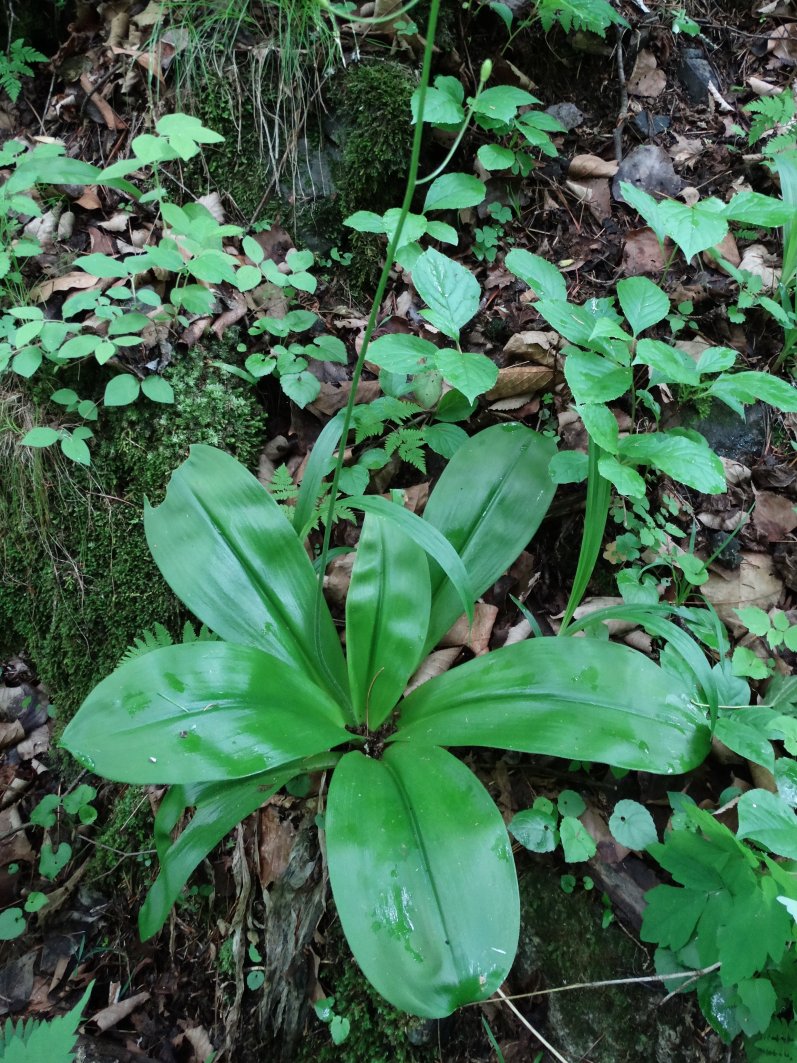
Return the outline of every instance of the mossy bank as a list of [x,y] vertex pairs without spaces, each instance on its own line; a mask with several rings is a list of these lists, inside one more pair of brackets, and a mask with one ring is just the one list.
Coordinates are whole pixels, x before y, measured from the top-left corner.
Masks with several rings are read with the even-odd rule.
[[209,365],[211,357],[235,360],[233,341],[205,355],[197,348],[182,355],[164,372],[175,390],[174,406],[160,406],[141,400],[131,408],[104,411],[92,449],[92,466],[87,469],[66,461],[55,448],[38,452],[18,445],[19,432],[48,416],[23,389],[0,396],[0,617],[0,659],[22,651],[47,686],[62,722],[68,720],[94,685],[116,667],[128,644],[157,620],[177,635],[184,615],[150,558],[141,521],[145,496],[155,505],[163,496],[170,475],[187,455],[192,442],[220,446],[254,468],[265,437],[265,416],[249,386]]

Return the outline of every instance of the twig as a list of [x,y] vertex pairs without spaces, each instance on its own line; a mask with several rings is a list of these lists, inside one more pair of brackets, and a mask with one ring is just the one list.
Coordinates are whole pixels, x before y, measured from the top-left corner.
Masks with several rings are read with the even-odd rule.
[[623,157],[622,144],[622,133],[627,116],[629,103],[624,64],[623,43],[622,44],[623,30],[619,24],[616,28],[617,41],[616,50],[616,57],[617,77],[620,89],[620,107],[613,135],[616,161],[620,163]]
[[527,1029],[531,1032],[544,1048],[560,1063],[568,1063],[568,1060],[564,1057],[551,1045],[544,1038],[528,1021],[514,1005],[509,997],[508,998],[499,987],[497,993],[498,995]]
[[[581,989],[587,989],[658,982],[675,981],[679,979],[686,979],[685,984],[714,971],[720,967],[720,962],[696,971],[634,977],[580,983],[576,983],[509,996],[500,995],[508,1002]],[[664,1003],[674,994],[670,994],[660,1002]]]

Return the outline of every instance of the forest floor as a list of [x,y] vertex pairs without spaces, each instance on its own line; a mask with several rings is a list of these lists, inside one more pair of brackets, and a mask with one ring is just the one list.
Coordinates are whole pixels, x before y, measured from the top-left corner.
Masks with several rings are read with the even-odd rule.
[[[530,1021],[556,1046],[582,1043],[545,995],[517,1001],[520,1017],[496,1000],[435,1024],[406,1022],[351,977],[352,960],[337,928],[313,826],[313,795],[285,795],[273,799],[210,856],[156,943],[139,941],[136,918],[155,860],[146,826],[162,792],[131,790],[81,777],[51,748],[52,722],[38,663],[22,644],[3,664],[0,692],[0,909],[13,909],[35,890],[50,898],[44,913],[0,949],[0,1014],[47,1019],[68,1009],[90,981],[95,983],[80,1042],[88,1060],[200,1063],[224,1046],[223,1059],[299,1058],[488,1060],[552,1060],[527,1028]],[[453,16],[451,47],[438,53],[435,73],[460,77],[470,88],[483,58],[494,60],[493,83],[518,85],[537,95],[568,130],[552,134],[559,154],[541,161],[527,179],[488,179],[488,201],[454,219],[464,237],[456,254],[477,273],[485,296],[467,335],[468,350],[488,354],[500,375],[469,421],[469,432],[511,419],[557,436],[567,450],[586,450],[587,436],[563,379],[559,337],[539,315],[526,287],[503,264],[508,248],[525,248],[558,264],[578,302],[610,295],[621,278],[647,274],[666,279],[678,347],[694,358],[711,346],[733,347],[749,369],[765,370],[778,354],[780,331],[770,316],[754,310],[743,320],[733,313],[739,294],[734,279],[706,257],[673,257],[617,196],[620,179],[691,202],[747,189],[777,196],[777,184],[748,133],[754,116],[744,105],[794,90],[797,26],[790,3],[718,5],[701,0],[686,5],[696,33],[676,32],[675,9],[622,3],[631,29],[596,36],[528,30],[504,53],[501,21],[488,9]],[[660,868],[614,843],[605,822],[616,799],[631,797],[647,805],[661,830],[668,820],[667,790],[680,789],[713,809],[729,789],[763,785],[760,766],[720,748],[699,771],[676,780],[637,773],[623,779],[561,761],[472,751],[468,760],[508,818],[542,796],[577,790],[587,804],[581,819],[597,844],[597,854],[580,864],[515,848],[521,881],[547,901],[537,920],[561,922],[566,935],[524,953],[505,987],[507,994],[533,994],[564,982],[653,975],[652,948],[638,941],[643,891],[664,878]],[[736,608],[781,609],[791,625],[797,623],[797,468],[794,417],[755,403],[742,420],[702,406],[692,419],[724,461],[730,490],[709,496],[661,481],[654,503],[702,559],[713,555],[708,581],[693,590],[713,603],[737,643],[767,660],[772,652],[738,622]],[[154,53],[147,51],[148,7],[121,2],[67,30],[51,61],[39,66],[16,102],[0,102],[2,139],[62,140],[71,156],[106,165],[127,155],[132,137],[148,128],[153,112],[143,75]],[[557,631],[577,562],[584,507],[583,486],[563,486],[532,545],[478,605],[474,629],[449,636],[439,667],[501,645],[525,623],[510,595],[522,601],[546,635]],[[297,483],[319,431],[348,399],[350,366],[318,362],[320,393],[304,410],[289,402],[272,379],[258,386],[270,437],[259,466],[265,482],[282,461]],[[74,253],[122,254],[130,240],[129,219],[89,187],[71,196],[72,225],[38,262],[43,301],[76,291],[81,275],[60,268]],[[604,1030],[572,1060],[621,1063],[626,1059],[718,1060],[743,1057],[720,1042],[689,998],[677,998],[662,1009],[672,1026],[673,1050],[623,1048]],[[315,292],[300,299],[352,353],[359,349],[369,307],[351,293],[346,268],[330,261]],[[613,578],[621,562],[646,551],[643,517],[617,504],[583,612],[619,601]],[[721,245],[726,260],[765,279],[781,259],[780,232],[771,229],[729,234]],[[420,333],[423,323],[406,272],[394,270],[376,334]],[[174,358],[196,357],[206,337],[222,335],[251,312],[238,292],[213,316],[195,320],[173,343]],[[410,505],[420,512],[441,461],[430,453],[376,477],[375,490],[405,487]],[[96,785],[96,823],[57,808],[32,823],[29,814],[48,795],[74,792],[76,782]],[[282,941],[265,960],[255,938],[233,933],[266,917],[302,925],[296,954]],[[342,54],[383,54],[387,44],[411,67],[419,63],[412,41],[343,32]],[[332,995],[353,1028],[338,1050],[305,1003]],[[293,244],[287,217],[258,238],[278,266]],[[345,557],[334,560],[326,583],[330,602],[339,612],[351,570]],[[557,963],[579,935],[593,938],[607,971],[574,954],[570,968]],[[169,42],[158,52],[159,114],[170,111]],[[111,841],[100,828],[121,805],[136,832]],[[681,424],[684,404],[664,386],[662,424]],[[653,654],[651,637],[631,626],[615,635]],[[377,375],[366,371],[357,398],[368,403],[380,395]],[[460,169],[472,169],[478,140],[468,136],[456,156]],[[56,858],[65,843],[63,868],[41,877],[41,847]],[[586,1012],[625,1023],[594,991]],[[358,529],[344,522],[336,528],[333,545],[354,546]],[[788,676],[797,655],[781,646],[773,668]],[[217,206],[233,224],[243,220],[221,187]],[[446,149],[429,138],[427,167],[435,165]],[[677,573],[668,572],[663,600],[676,599]],[[100,874],[91,860],[100,845],[111,859]],[[617,407],[621,427],[633,428],[637,412]],[[284,984],[264,999],[261,973]],[[648,1015],[644,1023],[658,1030],[663,1019]],[[578,914],[566,906],[578,894]]]

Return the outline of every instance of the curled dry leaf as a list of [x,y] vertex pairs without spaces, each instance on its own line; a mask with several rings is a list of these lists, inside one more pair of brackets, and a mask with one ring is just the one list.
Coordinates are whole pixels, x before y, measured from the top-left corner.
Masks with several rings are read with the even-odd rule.
[[575,155],[569,165],[567,173],[570,178],[589,178],[612,177],[616,174],[619,164],[614,160],[605,160],[598,156],[591,154]]
[[759,96],[772,96],[781,94],[783,91],[783,87],[753,76],[747,79],[746,83],[750,90]]
[[8,722],[0,722],[0,749],[4,749],[15,745],[25,737],[25,732],[20,720],[15,720]]
[[510,361],[529,361],[548,368],[554,368],[556,363],[556,351],[559,341],[558,333],[530,330],[517,333],[512,336],[503,348],[503,353]]
[[694,165],[703,151],[703,144],[701,140],[696,138],[687,138],[680,135],[676,134],[675,139],[675,143],[669,147],[668,151],[673,161],[686,167],[687,169]]
[[751,273],[761,278],[764,288],[773,289],[777,287],[781,274],[781,270],[775,266],[779,263],[778,257],[771,255],[763,244],[753,244],[746,249],[739,264],[740,269]]
[[611,196],[609,183],[607,178],[593,178],[575,182],[567,179],[564,184],[577,198],[580,202],[586,205],[595,219],[600,222],[611,216]]
[[344,606],[350,583],[356,554],[352,552],[337,556],[329,562],[323,582],[323,588],[330,604],[340,609]]
[[461,651],[461,646],[436,650],[429,654],[409,681],[404,694],[408,695],[427,681],[448,671],[456,660]]
[[441,648],[455,648],[467,647],[477,656],[487,653],[494,624],[498,614],[498,608],[478,601],[474,609],[474,620],[471,627],[465,615],[461,616],[441,640],[439,644]]
[[[716,249],[721,256],[732,266],[738,268],[741,263],[741,256],[733,233],[728,232],[724,238],[716,245]],[[717,269],[724,273],[727,271],[720,261],[715,263]]]
[[297,831],[289,819],[281,817],[278,806],[270,803],[259,810],[258,853],[259,857],[258,866],[261,887],[265,889],[282,876],[287,868]]
[[648,49],[642,49],[639,53],[632,72],[627,83],[627,88],[630,95],[647,98],[659,96],[666,88],[666,76],[663,71],[659,69],[654,55]]
[[214,191],[200,197],[197,201],[200,205],[205,207],[219,224],[223,224],[226,220],[226,214],[218,192]]
[[111,1028],[134,1011],[142,1004],[150,998],[150,992],[144,991],[117,1002],[99,1011],[92,1017],[92,1021],[96,1022],[100,1030],[104,1031]]

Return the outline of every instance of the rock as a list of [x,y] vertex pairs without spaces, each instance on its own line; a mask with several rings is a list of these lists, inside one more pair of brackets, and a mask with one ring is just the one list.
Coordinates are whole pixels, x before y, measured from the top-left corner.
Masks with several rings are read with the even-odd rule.
[[667,130],[671,124],[671,120],[669,116],[659,115],[651,115],[644,111],[634,116],[633,124],[640,132],[649,137],[653,137]]
[[663,148],[656,145],[641,145],[630,152],[621,163],[612,183],[612,191],[614,198],[620,202],[624,202],[620,189],[621,182],[628,182],[653,195],[674,196],[681,190],[683,182],[675,173],[672,162],[667,152]]
[[705,102],[708,97],[708,88],[709,82],[713,82],[717,88],[721,90],[711,65],[707,62],[700,49],[688,48],[683,51],[678,67],[678,75],[687,93],[689,100],[693,105]]
[[706,439],[709,445],[720,457],[728,458],[749,466],[762,454],[766,444],[767,432],[764,405],[756,403],[746,409],[744,418],[740,417],[721,402],[713,402],[706,416],[700,417],[693,413],[684,412],[681,418],[681,426],[699,431]]
[[551,105],[547,108],[545,113],[549,114],[562,124],[568,132],[575,128],[584,122],[585,116],[581,110],[574,104],[567,102],[564,102]]

